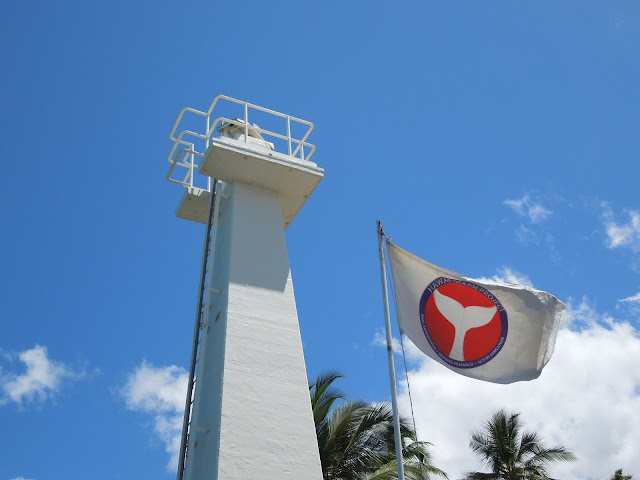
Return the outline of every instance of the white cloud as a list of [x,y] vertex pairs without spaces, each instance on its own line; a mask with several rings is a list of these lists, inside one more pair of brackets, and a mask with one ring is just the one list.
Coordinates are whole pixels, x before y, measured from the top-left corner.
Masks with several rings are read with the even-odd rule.
[[[579,458],[577,462],[554,466],[551,471],[553,477],[577,479],[609,478],[618,467],[627,472],[640,472],[640,456],[637,451],[640,440],[640,372],[640,334],[628,323],[614,321],[611,317],[599,314],[584,298],[576,307],[569,302],[565,323],[559,333],[554,355],[538,380],[507,385],[485,383],[457,375],[439,364],[425,357],[417,367],[409,372],[414,410],[420,439],[433,442],[434,463],[445,470],[453,480],[467,470],[481,470],[481,464],[468,447],[470,431],[479,429],[490,413],[501,408],[520,412],[526,427],[538,430],[547,446],[562,444],[573,450]],[[401,382],[400,400],[408,412],[408,396]]]
[[[411,360],[419,360],[423,358],[424,354],[410,341],[406,341],[404,344],[404,348],[406,357]],[[387,346],[386,335],[384,329],[380,328],[374,333],[373,345],[377,346],[386,347]],[[395,354],[400,355],[402,354],[402,347],[400,339],[396,337],[392,337],[392,349]]]
[[47,348],[36,344],[34,348],[20,352],[17,356],[26,366],[26,372],[21,374],[10,372],[3,375],[1,380],[3,396],[0,400],[0,406],[11,401],[19,404],[36,401],[42,402],[59,392],[62,381],[66,378],[79,378],[83,374],[76,373],[68,366],[61,362],[55,361],[48,357]]
[[476,280],[483,283],[514,284],[533,287],[532,283],[528,276],[512,269],[508,267],[500,267],[497,274],[491,277],[481,277],[474,280]]
[[[373,345],[377,346],[386,347],[387,343],[386,336],[384,329],[378,328],[374,334]],[[402,347],[399,339],[393,336],[392,341],[392,348],[395,354],[402,354]]]
[[635,295],[619,300],[619,302],[623,302],[634,303],[640,304],[640,292]]
[[26,479],[25,477],[19,476],[21,477],[17,477],[13,479],[10,480],[36,480],[34,479]]
[[519,215],[528,217],[531,223],[539,223],[545,220],[551,216],[552,212],[544,207],[542,205],[531,200],[527,194],[523,198],[514,200],[506,200],[502,203],[510,207]]
[[616,215],[607,203],[603,201],[602,206],[604,210],[603,216],[607,237],[607,244],[608,248],[628,247],[634,252],[640,252],[640,211],[628,210],[625,211],[626,220],[621,222],[616,221]]
[[154,423],[154,431],[165,445],[165,449],[170,456],[170,460],[166,467],[170,471],[175,471],[177,466],[188,378],[188,372],[181,367],[176,366],[156,367],[145,361],[129,375],[127,382],[121,393],[129,409],[146,413],[153,415]]
[[619,306],[625,307],[628,312],[633,315],[640,313],[640,291],[637,294],[618,300]]
[[540,241],[537,234],[529,228],[524,225],[520,225],[515,231],[516,238],[522,243],[526,245],[539,245]]

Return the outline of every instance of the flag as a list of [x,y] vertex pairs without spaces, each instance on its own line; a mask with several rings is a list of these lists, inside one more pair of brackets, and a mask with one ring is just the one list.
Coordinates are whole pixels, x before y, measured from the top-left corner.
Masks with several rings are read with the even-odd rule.
[[551,294],[520,285],[489,283],[472,279],[429,263],[387,241],[387,248],[392,274],[398,319],[401,330],[425,354],[457,373],[480,380],[497,383],[508,383],[536,379],[553,354],[557,332],[566,306]]

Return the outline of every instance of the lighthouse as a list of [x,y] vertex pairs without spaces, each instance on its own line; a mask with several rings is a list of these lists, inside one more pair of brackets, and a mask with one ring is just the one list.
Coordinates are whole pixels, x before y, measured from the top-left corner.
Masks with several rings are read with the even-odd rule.
[[[316,147],[306,141],[314,126],[305,120],[225,96],[217,96],[207,111],[186,108],[182,110],[170,135],[173,145],[169,158],[170,168],[166,179],[185,187],[176,213],[178,217],[205,225],[204,245],[182,436],[177,476],[178,480],[220,479],[225,480],[321,480],[322,476],[286,243],[285,232],[323,177],[324,171],[311,160]],[[254,118],[266,121],[261,128]],[[200,129],[190,127],[197,120]]]

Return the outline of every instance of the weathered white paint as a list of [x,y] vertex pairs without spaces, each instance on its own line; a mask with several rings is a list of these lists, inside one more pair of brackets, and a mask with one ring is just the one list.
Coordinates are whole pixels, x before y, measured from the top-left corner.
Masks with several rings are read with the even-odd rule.
[[225,137],[211,138],[209,147],[199,165],[199,172],[225,182],[232,183],[244,183],[278,191],[283,225],[287,228],[322,179],[325,171],[313,162],[270,150],[266,147],[245,142],[241,139],[236,140]]
[[242,183],[224,184],[223,194],[229,194],[229,198],[221,197],[215,252],[215,266],[207,285],[211,289],[220,289],[222,293],[211,293],[211,308],[204,316],[208,328],[202,334],[185,478],[189,480],[217,479],[226,480],[298,480],[322,478],[292,283],[285,240],[280,198],[276,191]]
[[207,224],[209,210],[210,198],[211,193],[209,191],[195,187],[187,187],[176,210],[176,217],[201,223]]

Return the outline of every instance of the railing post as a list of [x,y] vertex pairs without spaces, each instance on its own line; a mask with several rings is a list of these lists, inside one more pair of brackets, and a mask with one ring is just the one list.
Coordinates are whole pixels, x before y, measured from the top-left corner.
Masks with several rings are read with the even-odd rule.
[[244,128],[245,142],[246,144],[248,141],[248,105],[245,101],[244,105],[244,109],[245,119],[244,117],[245,124]]
[[191,165],[190,172],[191,170],[190,181],[190,186],[193,187],[194,185],[194,168],[195,148],[195,144],[191,144],[190,149],[192,153],[191,154]]
[[304,149],[304,145],[302,144],[300,144],[301,150],[301,159],[304,160],[305,160]]
[[209,145],[209,135],[210,123],[210,119],[209,115],[207,115],[206,120],[206,124],[205,143],[205,154],[207,149]]
[[[207,114],[206,118],[205,149],[205,155],[207,151],[209,146],[209,140],[210,118],[210,114]],[[211,177],[207,177],[207,191],[211,191]]]
[[291,134],[290,121],[290,117],[288,114],[286,118],[287,122],[287,130],[288,150],[288,155],[291,155],[292,151],[291,140]]

